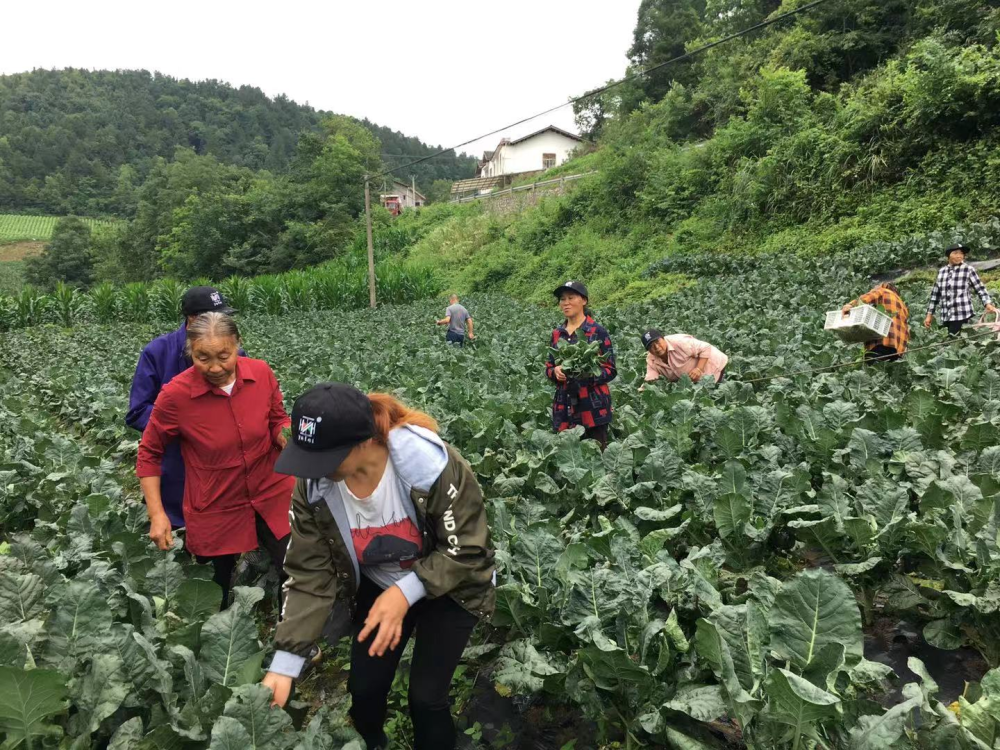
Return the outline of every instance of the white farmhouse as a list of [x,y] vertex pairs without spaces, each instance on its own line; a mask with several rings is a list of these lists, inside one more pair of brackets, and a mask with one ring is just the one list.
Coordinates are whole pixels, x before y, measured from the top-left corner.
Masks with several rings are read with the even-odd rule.
[[382,205],[395,215],[404,209],[425,206],[426,198],[410,184],[394,180],[389,188],[392,192],[381,193],[380,197]]
[[566,161],[575,148],[584,140],[580,137],[551,125],[543,129],[518,139],[502,139],[495,150],[486,152],[477,169],[477,176],[486,178],[542,171],[559,165]]

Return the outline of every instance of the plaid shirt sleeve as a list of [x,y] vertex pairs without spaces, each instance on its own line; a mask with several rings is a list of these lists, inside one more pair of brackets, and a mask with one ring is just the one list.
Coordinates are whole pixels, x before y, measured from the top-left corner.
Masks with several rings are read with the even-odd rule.
[[597,335],[592,340],[600,340],[600,353],[606,357],[601,365],[602,372],[598,377],[594,379],[595,384],[599,385],[608,383],[616,377],[617,373],[615,356],[611,339],[606,330],[602,326],[597,326]]
[[927,310],[927,315],[934,315],[935,312],[939,303],[943,284],[943,271],[939,271],[931,292],[930,298]]
[[555,372],[554,352],[555,352],[559,336],[559,330],[554,330],[551,338],[550,347],[545,367],[546,371],[546,377],[553,382],[558,382],[555,376]]
[[865,348],[871,349],[880,344],[894,349],[900,354],[905,353],[908,346],[910,335],[908,320],[909,312],[907,307],[900,296],[881,286],[861,296],[859,300],[862,304],[881,305],[893,319],[888,335],[883,340],[866,343]]
[[973,288],[980,298],[984,306],[992,304],[991,297],[981,279],[976,269],[970,266],[970,273],[969,280]]

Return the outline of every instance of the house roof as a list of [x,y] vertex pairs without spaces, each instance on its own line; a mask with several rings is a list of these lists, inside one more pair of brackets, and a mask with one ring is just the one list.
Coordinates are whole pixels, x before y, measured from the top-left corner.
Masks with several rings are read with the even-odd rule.
[[[397,180],[393,180],[393,185],[402,188],[409,192],[412,188],[411,184],[407,183]],[[415,191],[416,196],[420,198],[425,200],[425,196],[421,193],[419,191]]]
[[451,185],[451,194],[470,192],[483,189],[491,188],[499,185],[504,178],[503,176],[495,176],[493,177],[485,177],[471,178],[457,181]]
[[484,165],[490,161],[505,145],[515,145],[533,138],[546,132],[552,131],[579,142],[585,141],[582,137],[552,125],[546,127],[517,139],[511,140],[506,138],[502,138],[496,149],[484,152],[484,157],[480,165]]
[[514,145],[530,139],[548,131],[552,131],[582,143],[584,139],[579,136],[552,125],[548,126],[523,137],[509,141],[510,145]]

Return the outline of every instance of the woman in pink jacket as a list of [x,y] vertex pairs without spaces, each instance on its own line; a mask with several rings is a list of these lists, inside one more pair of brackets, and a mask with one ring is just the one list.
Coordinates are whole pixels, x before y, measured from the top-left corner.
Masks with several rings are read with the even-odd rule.
[[728,356],[714,346],[686,334],[676,334],[665,336],[657,329],[650,329],[641,335],[647,354],[647,371],[645,377],[645,382],[651,382],[663,377],[670,381],[677,381],[686,374],[695,383],[705,376],[711,377],[717,383],[722,381],[728,361]]

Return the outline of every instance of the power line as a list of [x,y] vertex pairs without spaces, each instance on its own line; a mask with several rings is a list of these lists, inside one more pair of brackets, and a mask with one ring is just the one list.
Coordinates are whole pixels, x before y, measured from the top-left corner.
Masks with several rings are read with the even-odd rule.
[[786,13],[764,21],[666,61],[629,75],[543,111],[463,142],[450,148],[382,172],[370,177],[374,179],[415,165],[458,149],[480,140],[500,133],[556,111],[562,108],[596,96],[631,81],[673,64],[677,63],[728,42],[777,23],[821,5],[829,0],[814,0],[809,3]]
[[[440,153],[428,155],[414,154],[397,154],[381,153],[380,157],[391,157],[395,158],[399,157],[406,158],[439,158],[443,157],[460,158],[457,154]],[[475,157],[466,157],[470,159]]]

